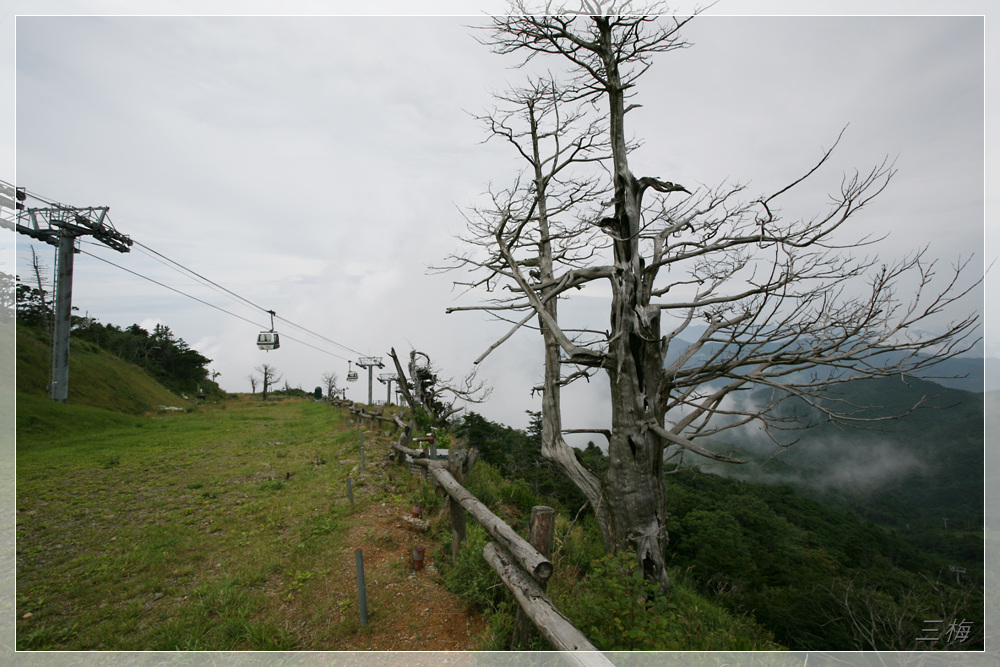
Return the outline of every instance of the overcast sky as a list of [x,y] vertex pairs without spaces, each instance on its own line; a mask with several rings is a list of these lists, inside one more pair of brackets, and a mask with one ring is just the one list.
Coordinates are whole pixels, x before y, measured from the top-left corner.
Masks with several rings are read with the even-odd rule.
[[[0,178],[68,205],[110,207],[110,219],[120,232],[253,302],[348,348],[338,347],[278,322],[284,344],[275,352],[257,351],[254,338],[268,316],[182,275],[139,246],[126,255],[86,242],[82,249],[250,320],[239,319],[83,254],[76,256],[72,301],[79,311],[115,325],[163,323],[212,361],[223,389],[249,392],[248,374],[264,361],[277,367],[289,384],[311,390],[328,370],[345,379],[349,359],[417,348],[431,355],[446,377],[463,375],[476,357],[507,329],[475,313],[444,314],[446,307],[476,303],[450,287],[462,274],[433,275],[427,269],[458,249],[462,213],[490,185],[508,185],[520,165],[471,116],[490,108],[492,92],[524,80],[513,59],[493,54],[475,40],[471,26],[487,22],[466,3],[381,4],[382,11],[465,12],[469,16],[325,16],[331,3],[200,2],[143,2],[147,17],[133,16],[135,2],[48,2],[43,15],[16,18],[16,48],[1,51],[5,90],[16,86],[16,107],[4,99]],[[843,240],[891,232],[877,252],[889,262],[928,244],[943,267],[974,254],[973,272],[998,255],[995,243],[984,251],[984,210],[996,211],[996,193],[984,193],[984,79],[994,100],[993,69],[985,79],[983,17],[890,15],[939,9],[938,3],[809,3],[813,13],[861,11],[888,16],[752,16],[789,11],[789,3],[722,1],[684,30],[692,48],[661,56],[640,83],[629,129],[645,143],[632,159],[632,170],[699,188],[740,180],[755,194],[776,190],[809,168],[848,126],[833,162],[790,201],[789,211],[821,212],[846,171],[871,169],[888,156],[899,170],[889,189],[844,232]],[[479,375],[496,389],[488,404],[475,408],[489,418],[523,428],[525,410],[541,408],[529,389],[541,379],[541,338],[529,331],[515,336],[483,363]],[[567,428],[597,427],[605,419],[599,392],[577,389],[566,399]],[[3,270],[26,276],[29,238],[2,233]],[[574,298],[577,311],[601,313],[600,293]],[[1000,342],[994,325],[986,331],[986,354],[1000,357]],[[983,14],[987,2],[949,4],[950,10]],[[365,400],[367,382],[349,385],[349,398]],[[52,247],[34,243],[49,268],[55,261]],[[954,318],[983,307],[981,291]],[[14,13],[38,12],[34,4],[15,1]],[[240,16],[234,13],[274,13],[276,9],[301,16]],[[15,19],[5,14],[2,33],[12,34]],[[557,73],[564,64],[554,59],[539,63]],[[375,382],[375,398],[385,398],[385,387]],[[606,328],[606,313],[594,325]]]

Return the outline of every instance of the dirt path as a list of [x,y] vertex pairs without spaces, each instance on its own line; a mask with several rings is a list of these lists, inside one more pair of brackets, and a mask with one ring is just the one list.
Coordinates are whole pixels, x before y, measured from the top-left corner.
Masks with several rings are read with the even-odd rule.
[[[422,533],[405,520],[413,508],[390,502],[372,502],[355,515],[342,553],[330,555],[333,566],[317,599],[325,601],[322,627],[338,626],[347,632],[340,633],[335,646],[330,646],[323,636],[310,637],[309,629],[317,620],[315,612],[310,619],[301,619],[295,634],[313,650],[403,651],[475,651],[474,637],[485,630],[486,623],[481,614],[471,608],[457,596],[446,590],[434,559],[434,545],[427,533]],[[386,455],[389,449],[388,444],[371,442],[370,446],[381,460],[366,467],[364,487],[355,491],[356,498],[373,492],[385,482]],[[356,570],[354,551],[362,548],[369,624],[364,630],[360,627]],[[414,572],[411,560],[414,545],[425,546],[424,568]],[[300,604],[294,607],[300,611],[305,607]]]
[[[480,614],[468,608],[462,600],[445,589],[433,560],[432,550],[425,536],[405,526],[403,507],[377,503],[364,512],[364,521],[350,532],[349,543],[362,549],[367,592],[369,627],[349,635],[349,644],[337,650],[388,650],[452,651],[470,650],[474,648],[471,637],[485,629],[485,622]],[[350,600],[352,604],[343,603],[342,619],[330,619],[334,623],[349,616],[352,622],[359,616],[357,604],[357,581],[353,549],[339,561],[350,561],[351,565],[331,572],[331,592],[338,600]],[[415,572],[410,566],[412,547],[416,544],[426,545],[425,568]]]

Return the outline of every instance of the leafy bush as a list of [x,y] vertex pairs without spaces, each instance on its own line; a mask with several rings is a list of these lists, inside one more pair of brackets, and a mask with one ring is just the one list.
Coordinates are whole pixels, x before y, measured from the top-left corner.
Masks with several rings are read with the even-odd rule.
[[589,573],[592,562],[602,557],[604,553],[601,534],[594,514],[588,514],[572,525],[570,519],[565,515],[557,513],[554,534],[554,559],[557,570],[567,569],[581,576]]
[[473,468],[465,480],[465,488],[489,508],[494,509],[501,501],[500,487],[509,482],[503,478],[497,468],[487,463],[480,461]]
[[542,500],[531,488],[524,480],[519,479],[507,483],[501,490],[501,494],[504,501],[517,508],[521,514],[526,516],[530,515],[532,507],[543,504]]
[[630,650],[764,650],[778,648],[769,633],[745,618],[735,618],[686,589],[675,584],[667,596],[657,596],[655,584],[645,580],[632,551],[595,559],[592,564],[589,576],[575,585],[553,593],[555,603],[601,651]]
[[496,467],[479,461],[465,480],[465,487],[490,509],[513,525],[515,519],[529,516],[533,506],[547,504],[531,487],[524,479],[507,480]]
[[424,517],[434,516],[443,506],[445,499],[437,494],[431,484],[427,483],[421,483],[411,492],[410,496],[412,503],[420,506]]
[[468,522],[466,540],[460,552],[457,562],[444,573],[445,584],[448,590],[458,595],[481,611],[493,611],[499,608],[507,592],[504,584],[483,557],[483,549],[489,540],[486,531],[476,522]]

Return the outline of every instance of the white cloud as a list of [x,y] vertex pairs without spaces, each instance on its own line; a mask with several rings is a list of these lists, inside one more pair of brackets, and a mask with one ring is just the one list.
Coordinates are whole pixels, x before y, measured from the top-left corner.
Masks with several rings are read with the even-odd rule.
[[166,323],[159,318],[155,318],[151,319],[147,318],[139,322],[139,326],[147,331],[147,332],[152,333],[156,327],[156,326],[165,324]]

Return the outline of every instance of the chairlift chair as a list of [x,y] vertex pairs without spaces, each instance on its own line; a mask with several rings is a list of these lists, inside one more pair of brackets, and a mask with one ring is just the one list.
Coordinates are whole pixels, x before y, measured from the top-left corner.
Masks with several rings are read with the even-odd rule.
[[280,348],[279,334],[274,329],[274,321],[275,311],[267,311],[271,317],[271,326],[270,330],[262,331],[258,334],[257,341],[258,348],[264,350],[272,350]]
[[347,374],[346,380],[349,382],[354,382],[358,380],[358,372],[351,370],[351,361],[349,361],[349,370]]

